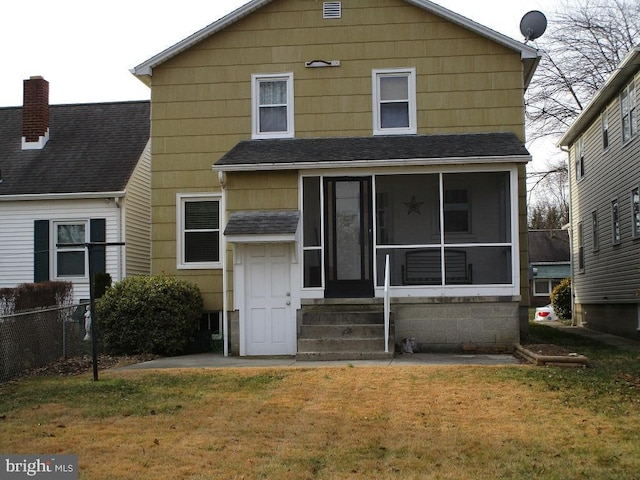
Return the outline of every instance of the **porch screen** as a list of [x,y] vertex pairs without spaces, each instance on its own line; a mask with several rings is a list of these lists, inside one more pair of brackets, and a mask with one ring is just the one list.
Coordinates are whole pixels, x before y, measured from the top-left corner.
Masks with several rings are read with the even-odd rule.
[[377,284],[382,285],[384,274],[384,256],[390,254],[391,284],[395,286],[446,285],[492,285],[512,283],[511,197],[509,172],[475,172],[469,173],[397,175],[375,176],[376,252]]

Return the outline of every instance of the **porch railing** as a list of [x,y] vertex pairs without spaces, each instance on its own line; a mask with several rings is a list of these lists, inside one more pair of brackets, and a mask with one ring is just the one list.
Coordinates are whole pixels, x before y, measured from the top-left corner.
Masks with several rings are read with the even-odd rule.
[[390,320],[390,307],[389,294],[390,280],[389,263],[390,261],[388,253],[385,259],[384,289],[384,329],[385,349],[385,353],[389,353]]

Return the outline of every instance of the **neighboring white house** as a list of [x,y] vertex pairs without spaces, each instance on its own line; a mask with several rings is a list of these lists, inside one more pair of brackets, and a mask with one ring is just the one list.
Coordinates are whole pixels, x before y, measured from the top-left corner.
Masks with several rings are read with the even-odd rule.
[[129,275],[148,274],[150,270],[150,149],[149,144],[150,106],[148,101],[88,104],[48,105],[48,82],[39,76],[24,80],[24,107],[0,108],[0,288],[11,287],[24,283],[52,280],[71,281],[74,285],[74,301],[89,298],[89,260],[86,247],[69,247],[61,244],[96,242],[121,243],[126,245],[94,248],[94,272],[108,272],[115,282]]

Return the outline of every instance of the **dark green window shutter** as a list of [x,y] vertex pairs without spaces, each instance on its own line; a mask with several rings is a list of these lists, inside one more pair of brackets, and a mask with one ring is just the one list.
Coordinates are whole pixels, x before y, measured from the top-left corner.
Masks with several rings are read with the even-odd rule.
[[34,223],[34,283],[47,281],[50,279],[49,260],[49,220],[36,220]]
[[[90,242],[106,242],[106,219],[90,219]],[[106,250],[105,246],[93,246],[93,274],[106,273]]]

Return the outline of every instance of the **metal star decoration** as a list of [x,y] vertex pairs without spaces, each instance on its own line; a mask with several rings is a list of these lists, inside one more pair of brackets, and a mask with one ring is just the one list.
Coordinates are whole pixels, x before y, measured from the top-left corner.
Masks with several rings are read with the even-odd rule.
[[415,197],[413,195],[410,202],[403,202],[408,208],[408,212],[407,214],[409,215],[414,212],[420,215],[421,214],[420,210],[420,206],[425,203],[423,202],[418,202]]

